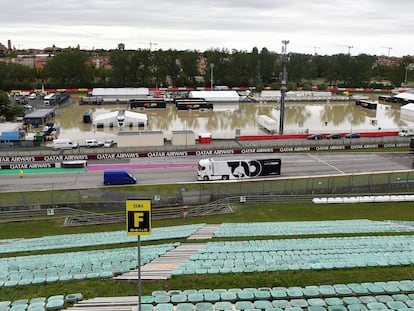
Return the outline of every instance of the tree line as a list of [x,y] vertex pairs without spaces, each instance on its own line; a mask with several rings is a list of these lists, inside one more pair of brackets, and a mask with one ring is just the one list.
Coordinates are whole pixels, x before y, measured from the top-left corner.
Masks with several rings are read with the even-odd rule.
[[[254,86],[258,90],[268,87],[275,89],[279,89],[282,69],[281,55],[264,48],[260,50],[253,48],[251,52],[222,49],[211,49],[204,52],[195,51],[161,50],[152,51],[148,49],[130,50],[93,51],[74,50],[57,54],[40,70],[12,63],[0,62],[0,90],[20,89],[36,89],[43,85],[47,88],[106,87],[208,87],[212,83],[231,87]],[[412,73],[406,70],[407,65],[414,62],[413,57],[404,57],[398,66],[377,65],[377,56],[362,54],[355,56],[340,54],[329,56],[289,53],[287,65],[288,79],[288,89],[311,89],[312,85],[318,85],[319,89],[326,89],[327,85],[342,87],[399,87],[406,79],[410,80]],[[95,68],[90,63],[92,55],[109,55],[111,69]]]

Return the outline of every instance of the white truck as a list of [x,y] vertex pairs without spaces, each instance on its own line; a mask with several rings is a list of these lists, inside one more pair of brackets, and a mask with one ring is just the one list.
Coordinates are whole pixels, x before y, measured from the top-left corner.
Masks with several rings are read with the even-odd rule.
[[197,179],[201,181],[216,180],[229,180],[240,179],[257,178],[269,176],[275,176],[280,175],[281,169],[281,159],[277,158],[253,159],[243,159],[221,160],[208,158],[210,159],[203,159],[198,162],[197,175]]
[[57,139],[53,140],[53,149],[56,150],[74,149],[79,147],[79,145],[78,143],[74,143],[69,139]]
[[398,135],[398,136],[405,137],[410,136],[414,136],[414,127],[402,127],[399,132]]

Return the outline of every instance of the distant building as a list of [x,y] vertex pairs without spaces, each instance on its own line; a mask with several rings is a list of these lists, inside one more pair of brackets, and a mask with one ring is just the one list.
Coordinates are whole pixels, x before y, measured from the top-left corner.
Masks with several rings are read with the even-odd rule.
[[396,67],[399,65],[403,58],[399,57],[395,57],[379,56],[376,61],[376,65],[379,65]]

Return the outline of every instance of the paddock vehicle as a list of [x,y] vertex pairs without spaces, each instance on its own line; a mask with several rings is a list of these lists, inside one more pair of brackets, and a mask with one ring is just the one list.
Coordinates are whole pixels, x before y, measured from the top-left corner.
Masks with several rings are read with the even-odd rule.
[[268,158],[266,159],[239,159],[227,160],[203,159],[199,161],[197,171],[197,179],[205,181],[212,180],[227,180],[255,178],[280,175],[281,167],[281,159],[275,158]]

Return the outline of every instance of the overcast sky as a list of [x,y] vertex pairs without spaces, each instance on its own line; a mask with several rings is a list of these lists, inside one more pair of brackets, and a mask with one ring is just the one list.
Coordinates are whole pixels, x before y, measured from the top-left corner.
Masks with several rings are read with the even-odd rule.
[[282,40],[289,40],[287,52],[328,55],[341,53],[400,56],[414,55],[414,0],[230,0],[151,0],[3,0],[1,4],[0,17],[0,42],[7,46],[7,40],[11,40],[13,46],[19,49],[26,48],[42,48],[54,45],[58,47],[80,46],[85,49],[100,48],[109,49],[117,48],[118,43],[124,43],[126,49],[170,49],[203,51],[213,48],[249,51],[255,46],[260,50],[264,47],[271,51],[281,52]]

